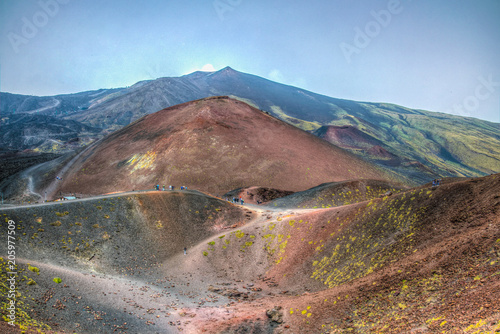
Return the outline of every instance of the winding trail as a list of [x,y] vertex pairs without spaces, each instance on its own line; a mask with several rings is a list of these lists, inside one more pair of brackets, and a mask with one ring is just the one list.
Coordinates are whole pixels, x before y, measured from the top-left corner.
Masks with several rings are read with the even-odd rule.
[[[69,162],[64,164],[64,166],[58,173],[59,177],[64,177],[64,175],[74,164],[80,157],[91,149],[98,143],[101,141],[99,140],[98,140],[85,148],[85,149],[72,158]],[[59,180],[55,179],[47,186],[45,188],[40,190],[42,194],[46,194],[48,200],[53,199],[53,195],[56,193],[59,181]],[[42,197],[41,195],[39,194]]]
[[32,114],[41,112],[58,107],[61,103],[61,101],[57,99],[53,98],[53,105],[51,105],[44,107],[33,110],[26,111],[26,113]]

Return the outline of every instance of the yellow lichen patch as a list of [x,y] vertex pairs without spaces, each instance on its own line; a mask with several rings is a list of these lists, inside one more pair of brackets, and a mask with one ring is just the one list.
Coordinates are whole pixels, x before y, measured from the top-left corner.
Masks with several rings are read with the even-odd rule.
[[32,266],[29,264],[28,265],[28,269],[33,272],[37,274],[38,276],[40,273],[39,268]]
[[132,166],[132,170],[130,171],[130,175],[131,174],[140,169],[154,169],[154,162],[156,159],[156,153],[154,152],[149,151],[145,154],[136,154],[131,157],[127,162],[127,164]]
[[[30,317],[33,311],[33,302],[35,299],[31,297],[25,289],[16,289],[15,296],[16,306],[12,313],[8,308],[10,305],[7,298],[0,303],[0,319],[13,325],[21,330],[20,333],[24,333],[29,328],[31,329],[30,333],[34,332],[41,333],[45,333],[51,330],[49,326]],[[21,287],[21,283],[31,286],[38,284],[31,278],[29,278],[25,275],[21,275],[27,270],[24,266],[14,265],[14,268],[12,269],[7,261],[0,257],[0,296],[6,296],[10,293],[9,286],[5,283],[7,278],[8,278],[7,273],[12,270],[19,273],[18,282],[19,283],[18,287]],[[14,320],[6,315],[11,314],[14,316]],[[32,268],[36,268],[29,265],[28,266]],[[29,288],[30,291],[33,288]]]
[[[410,201],[396,198],[383,202],[373,199],[365,208],[360,208],[356,215],[356,220],[370,220],[371,224],[356,225],[348,219],[343,221],[339,225],[348,224],[345,230],[337,231],[338,236],[335,242],[335,246],[331,248],[320,242],[309,241],[309,245],[315,245],[317,253],[328,251],[329,255],[312,260],[312,273],[311,278],[320,280],[326,285],[331,288],[352,280],[365,276],[381,268],[398,256],[414,250],[411,246],[415,232],[415,224],[426,208],[415,208],[408,205]],[[398,238],[392,241],[390,248],[386,248],[387,240],[397,231],[405,231],[398,234]]]
[[[481,319],[475,324],[473,324],[469,326],[464,330],[467,332],[468,332],[472,330],[477,329],[486,325],[486,321],[485,321]],[[475,333],[478,331],[474,332]]]

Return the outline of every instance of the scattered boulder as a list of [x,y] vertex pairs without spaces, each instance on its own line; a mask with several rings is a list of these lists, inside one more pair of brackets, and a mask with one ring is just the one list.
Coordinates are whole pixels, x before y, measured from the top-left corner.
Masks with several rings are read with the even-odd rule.
[[244,292],[241,292],[236,289],[224,288],[218,288],[211,285],[210,285],[208,289],[208,291],[213,292],[232,299],[247,299],[249,298],[249,294]]
[[280,306],[275,306],[274,308],[266,311],[266,313],[267,317],[271,319],[272,322],[275,322],[279,324],[283,323],[283,316],[282,307]]

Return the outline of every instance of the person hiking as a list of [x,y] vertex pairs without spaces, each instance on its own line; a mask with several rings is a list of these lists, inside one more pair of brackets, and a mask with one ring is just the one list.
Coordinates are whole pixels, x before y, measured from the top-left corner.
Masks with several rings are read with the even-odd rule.
[[240,201],[242,206],[244,203],[244,199],[241,198]]
[[188,248],[184,247],[184,255],[187,255],[187,249]]

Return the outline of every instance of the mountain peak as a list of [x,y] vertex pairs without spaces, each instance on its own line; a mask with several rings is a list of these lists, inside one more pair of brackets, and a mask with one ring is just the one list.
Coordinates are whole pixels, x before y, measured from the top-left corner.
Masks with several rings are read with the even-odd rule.
[[221,74],[230,75],[240,73],[229,66],[226,66],[226,67],[214,73],[215,74]]
[[188,76],[193,77],[197,77],[210,75],[220,73],[222,74],[227,73],[237,73],[239,72],[235,70],[229,66],[227,66],[217,71],[202,71],[200,70],[184,75],[184,77]]

